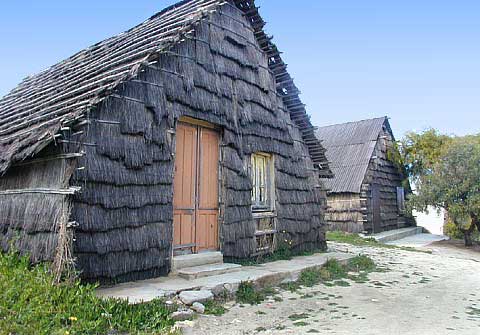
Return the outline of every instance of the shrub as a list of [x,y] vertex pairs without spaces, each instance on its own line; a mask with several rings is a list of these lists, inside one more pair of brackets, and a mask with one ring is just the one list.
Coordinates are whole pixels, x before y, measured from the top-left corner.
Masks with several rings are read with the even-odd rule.
[[302,271],[299,278],[298,283],[299,284],[303,286],[311,287],[319,283],[321,280],[320,270],[316,268],[311,268],[313,269],[306,269]]
[[236,293],[237,302],[242,303],[254,305],[258,305],[259,304],[265,299],[265,295],[261,292],[256,290],[252,282],[248,281],[244,282],[241,282],[238,289]]
[[[451,219],[448,219],[447,223],[444,226],[444,234],[449,237],[453,239],[458,239],[462,240],[464,239],[464,235],[463,233],[458,226],[454,223],[453,223]],[[477,230],[472,233],[472,240],[476,241],[480,241],[480,232]]]
[[158,300],[143,304],[131,305],[125,300],[109,299],[100,299],[95,294],[96,285],[84,284],[79,282],[54,284],[54,276],[49,272],[47,264],[31,266],[28,257],[21,257],[13,252],[6,254],[0,254],[0,333],[5,334],[105,334],[110,331],[125,332],[132,334],[156,334],[170,328],[174,323],[168,316],[170,312],[163,302]]
[[205,305],[205,314],[219,316],[223,315],[226,311],[224,307],[220,303],[220,302],[214,300],[210,300],[210,301],[205,302],[204,307]]
[[363,271],[368,272],[374,271],[376,268],[376,266],[373,260],[369,257],[365,255],[358,255],[348,261],[348,269],[351,271],[359,272]]
[[347,274],[347,270],[345,266],[341,264],[338,260],[334,259],[329,259],[325,264],[323,268],[330,273],[330,279],[333,280],[338,279],[345,278]]

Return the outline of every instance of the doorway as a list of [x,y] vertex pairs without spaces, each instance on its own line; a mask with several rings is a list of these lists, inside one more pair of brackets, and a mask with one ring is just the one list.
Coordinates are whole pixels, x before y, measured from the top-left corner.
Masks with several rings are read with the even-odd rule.
[[372,213],[373,229],[373,233],[378,233],[382,231],[382,226],[381,211],[380,207],[381,203],[380,194],[380,185],[376,184],[371,184],[372,190]]
[[219,206],[218,196],[219,154],[219,136],[213,127],[205,127],[209,124],[202,125],[179,122],[177,126],[176,135],[175,173],[174,178],[174,255],[197,253],[204,251],[218,250],[219,246],[218,239],[218,216]]

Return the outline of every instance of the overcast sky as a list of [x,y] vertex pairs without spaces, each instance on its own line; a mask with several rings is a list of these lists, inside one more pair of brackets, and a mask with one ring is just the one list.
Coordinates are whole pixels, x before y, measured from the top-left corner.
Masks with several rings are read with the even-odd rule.
[[[435,127],[446,133],[461,135],[480,132],[480,0],[405,0],[401,1],[347,0],[324,1],[318,0],[257,0],[262,15],[267,22],[266,31],[273,36],[289,67],[314,123],[318,126],[388,115],[397,139],[407,131]],[[26,76],[38,72],[88,46],[132,27],[175,1],[153,0],[120,1],[116,0],[68,0],[20,0],[3,2],[0,12],[0,96],[5,95]]]

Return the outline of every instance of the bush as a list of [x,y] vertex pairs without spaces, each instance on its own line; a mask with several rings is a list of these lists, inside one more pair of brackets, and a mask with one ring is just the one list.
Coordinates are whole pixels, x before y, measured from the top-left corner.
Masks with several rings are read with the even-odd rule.
[[358,255],[348,261],[348,268],[350,271],[361,272],[361,271],[368,272],[374,271],[376,268],[376,266],[373,260],[369,257],[365,255]]
[[334,259],[330,259],[324,264],[323,268],[330,273],[330,280],[332,280],[344,278],[347,276],[347,270],[345,266],[341,264],[338,260]]
[[223,305],[219,302],[215,300],[211,300],[204,303],[205,309],[205,314],[210,315],[220,316],[224,314],[225,314],[226,310]]
[[259,304],[265,299],[265,295],[261,292],[256,290],[252,282],[248,281],[244,282],[241,282],[238,289],[236,293],[237,302],[242,303],[254,305],[258,305]]
[[[444,226],[444,234],[449,237],[453,239],[458,239],[462,240],[464,239],[464,235],[462,231],[460,230],[458,226],[449,219],[447,223]],[[480,232],[477,231],[479,230],[475,230],[472,234],[472,240],[476,241],[480,241]]]
[[319,283],[321,280],[320,270],[315,268],[311,268],[313,269],[306,269],[301,272],[298,282],[298,284],[304,286],[311,287]]
[[30,266],[28,257],[20,257],[14,252],[6,254],[0,254],[0,334],[7,334],[105,334],[111,330],[133,334],[155,334],[168,329],[173,325],[173,321],[168,318],[170,312],[161,300],[157,300],[144,304],[130,305],[126,300],[108,299],[100,299],[95,294],[96,285],[83,284],[78,281],[71,283],[54,284],[54,279],[47,264]]

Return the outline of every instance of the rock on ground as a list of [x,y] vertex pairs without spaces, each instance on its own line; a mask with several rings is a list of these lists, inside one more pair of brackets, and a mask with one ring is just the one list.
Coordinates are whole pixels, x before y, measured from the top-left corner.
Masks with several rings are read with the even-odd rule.
[[200,314],[204,314],[205,312],[205,307],[202,303],[196,302],[192,304],[191,309]]
[[192,310],[188,309],[189,310],[184,310],[175,312],[170,315],[171,319],[175,321],[184,321],[192,319],[194,315],[194,313]]
[[213,293],[209,290],[201,290],[197,291],[184,291],[180,293],[178,297],[183,303],[187,305],[191,305],[196,302],[204,303],[205,302],[213,299],[214,297]]

